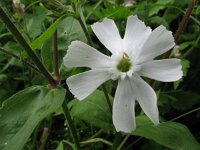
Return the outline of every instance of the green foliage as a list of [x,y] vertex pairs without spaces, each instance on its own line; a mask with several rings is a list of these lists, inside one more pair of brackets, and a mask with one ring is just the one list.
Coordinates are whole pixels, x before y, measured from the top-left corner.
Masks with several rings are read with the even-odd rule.
[[[75,100],[73,103],[71,112],[73,117],[80,119],[89,123],[95,126],[100,128],[109,129],[113,130],[112,120],[111,118],[111,114],[109,110],[108,106],[105,100],[105,98],[103,92],[96,90],[95,92],[88,97],[83,101]],[[112,97],[109,98],[112,99]]]
[[65,92],[66,91],[61,88],[53,89],[54,90],[47,88],[49,87],[37,86],[33,86],[35,87],[30,87],[12,96],[5,101],[0,109],[0,149],[9,150],[21,150],[25,144],[35,128],[38,124],[41,121],[60,107],[61,107],[63,101],[65,97]]
[[[94,22],[101,21],[106,17],[114,19],[122,36],[124,34],[127,17],[131,15],[136,15],[148,25],[154,29],[160,25],[164,25],[169,30],[175,33],[187,8],[188,5],[191,0],[139,0],[128,7],[124,5],[124,0],[86,0],[81,1],[75,0],[57,0],[53,1],[41,0],[37,1],[33,0],[21,0],[20,7],[24,11],[20,17],[18,13],[13,7],[12,0],[1,2],[7,13],[30,45],[50,74],[54,75],[53,40],[54,33],[57,29],[58,40],[60,84],[63,88],[50,89],[46,86],[48,82],[41,73],[25,65],[22,60],[34,65],[30,58],[25,52],[21,45],[17,43],[12,34],[7,29],[5,24],[0,19],[0,46],[6,49],[19,57],[19,60],[0,52],[0,149],[5,149],[12,150],[41,148],[42,128],[48,126],[49,131],[48,136],[44,144],[44,149],[55,149],[59,150],[70,149],[76,149],[69,131],[68,121],[65,122],[61,105],[65,97],[69,100],[68,107],[76,127],[81,148],[85,150],[92,149],[97,150],[108,149],[122,145],[122,149],[155,150],[169,150],[173,149],[178,150],[196,150],[200,149],[198,142],[200,137],[199,126],[199,111],[197,111],[200,105],[199,84],[200,86],[200,53],[199,49],[200,45],[200,6],[198,1],[196,5],[185,29],[176,43],[177,45],[171,56],[180,58],[182,63],[183,77],[182,79],[173,83],[158,83],[158,104],[161,123],[157,126],[153,125],[152,122],[143,116],[140,108],[136,105],[136,119],[137,129],[126,139],[127,135],[116,133],[112,121],[112,115],[105,100],[104,93],[99,89],[82,101],[73,98],[69,91],[65,81],[70,76],[84,71],[87,69],[73,68],[68,68],[63,65],[62,59],[72,41],[79,40],[88,43],[87,36],[84,30],[88,32],[92,39],[94,46],[103,53],[109,53],[97,39],[90,27]],[[112,81],[106,83],[109,96],[112,102],[115,94],[117,83]],[[138,136],[143,138],[137,142]],[[177,122],[169,122],[169,120],[176,120]],[[54,113],[55,111],[57,115],[50,115]]]
[[59,24],[66,16],[64,16],[66,15],[62,16],[55,21],[45,32],[31,43],[31,46],[33,50],[37,49],[37,48],[41,47],[41,46],[45,41],[51,37],[57,28]]
[[153,140],[158,143],[165,146],[165,147],[177,150],[188,150],[188,149],[192,150],[196,150],[200,149],[200,145],[198,143],[187,128],[187,127],[179,123],[171,122],[167,122],[161,123],[157,126],[153,125],[146,117],[138,117],[136,120],[138,124],[138,126],[136,130],[132,133],[134,135],[141,136],[151,140]]

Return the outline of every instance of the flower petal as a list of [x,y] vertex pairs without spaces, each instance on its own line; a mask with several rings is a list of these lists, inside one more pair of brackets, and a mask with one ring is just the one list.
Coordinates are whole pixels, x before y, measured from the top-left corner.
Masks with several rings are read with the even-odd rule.
[[129,16],[127,22],[125,33],[124,40],[123,38],[124,45],[124,49],[130,54],[134,57],[135,53],[139,52],[136,50],[140,49],[144,42],[148,37],[151,33],[151,28],[146,26],[141,20],[139,20],[137,16]]
[[159,122],[159,118],[157,104],[157,98],[155,93],[153,89],[142,79],[138,76],[133,76],[132,80],[132,84],[133,92],[136,98],[136,99],[140,105],[146,115],[157,125]]
[[135,101],[134,96],[132,92],[131,84],[129,78],[125,78],[124,80],[119,79],[119,80],[115,96],[113,106],[113,123],[117,131],[122,131],[128,133],[132,131],[136,128],[135,119]]
[[122,44],[122,40],[120,36],[119,32],[116,25],[112,19],[108,19],[106,18],[101,22],[99,22],[95,23],[91,26],[93,31],[100,41],[111,53],[115,53],[122,52],[123,50]]
[[160,55],[171,49],[175,44],[173,36],[171,31],[168,31],[165,27],[161,25],[154,30],[152,32],[148,38],[143,45],[141,49],[137,58],[137,62],[140,63],[144,62],[148,60],[151,60]]
[[82,73],[78,74],[70,77],[66,80],[67,84],[68,85],[70,90],[74,95],[77,99],[82,100],[92,93],[93,92],[103,83],[109,79],[110,79],[110,75],[107,71],[97,70],[92,70]]
[[66,55],[65,55],[63,59],[64,63],[65,66],[70,67],[81,67],[98,68],[103,68],[108,67],[109,63],[111,60],[111,58],[99,52],[95,49],[88,45],[80,41],[73,41],[69,47],[69,48]]
[[140,75],[143,76],[160,81],[169,82],[175,81],[180,79],[183,75],[183,73],[181,69],[181,66],[180,59],[172,58],[174,59],[153,60],[152,60],[142,64],[141,70],[139,72]]

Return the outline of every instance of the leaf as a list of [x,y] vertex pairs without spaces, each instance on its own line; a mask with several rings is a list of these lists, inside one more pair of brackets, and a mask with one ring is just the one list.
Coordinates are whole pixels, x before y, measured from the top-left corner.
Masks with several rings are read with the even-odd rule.
[[53,71],[53,45],[52,47],[53,43],[53,39],[51,38],[49,38],[42,46],[41,51],[41,55],[42,61],[45,66],[47,69],[48,70],[51,72]]
[[107,17],[115,20],[120,20],[125,19],[132,14],[129,8],[122,6],[117,6],[119,5],[113,6],[112,5],[108,7],[107,8],[102,10],[103,11],[94,11],[94,15],[95,15],[99,18],[103,18]]
[[169,29],[169,25],[164,18],[157,16],[153,17],[152,16],[150,20],[151,22],[152,23],[153,23],[157,25],[162,25]]
[[[156,6],[157,5],[155,4],[156,5],[152,7],[151,8],[149,11],[149,16],[152,16],[156,14],[161,10],[165,8],[167,6]],[[174,0],[158,0],[156,3],[159,4],[167,5],[168,4],[173,4],[174,2]]]
[[[73,117],[77,118],[92,124],[93,125],[101,128],[108,129],[113,129],[112,121],[110,112],[103,93],[104,92],[97,90],[95,92],[82,101],[76,100],[73,103],[71,112]],[[110,95],[110,99],[112,100],[112,98]]]
[[20,150],[24,147],[23,146],[27,141],[34,129],[40,121],[56,110],[61,106],[65,96],[65,90],[61,88],[53,89],[53,90],[47,87],[41,86],[33,86],[17,93],[9,98],[5,101],[0,109],[0,149],[7,150]]
[[34,50],[40,47],[40,45],[41,47],[43,43],[51,37],[56,30],[59,24],[66,16],[67,15],[64,15],[62,16],[55,21],[45,32],[31,43],[31,48]]
[[58,150],[64,150],[63,145],[63,143],[61,142],[57,145],[59,146],[55,149]]
[[153,141],[166,147],[169,148],[177,150],[198,150],[200,149],[200,145],[199,144],[195,139],[186,126],[182,124],[173,122],[165,122],[161,123],[157,126],[153,125],[149,119],[147,117],[143,116],[140,116],[136,118],[137,126],[136,130],[131,133],[134,135],[135,135],[143,137]]
[[36,38],[37,36],[41,34],[42,30],[42,25],[45,19],[47,18],[45,14],[46,13],[42,7],[40,6],[35,6],[37,7],[33,7],[35,8],[35,12],[37,13],[33,14],[27,14],[26,12],[25,18],[25,22],[27,31],[29,35],[32,39]]
[[58,41],[59,49],[66,50],[67,50],[69,44],[74,40],[78,40],[82,41],[86,43],[87,41],[85,35],[81,26],[77,20],[72,17],[68,17],[64,19],[60,24],[58,28]]

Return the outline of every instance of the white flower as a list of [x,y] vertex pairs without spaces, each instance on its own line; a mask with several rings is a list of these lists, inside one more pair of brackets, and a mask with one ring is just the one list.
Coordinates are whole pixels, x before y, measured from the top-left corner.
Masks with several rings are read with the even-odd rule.
[[137,100],[144,112],[155,124],[159,124],[159,117],[157,105],[157,98],[154,91],[140,76],[146,77],[160,81],[169,82],[179,80],[182,76],[182,72],[180,62],[180,60],[175,58],[159,60],[152,60],[156,57],[164,53],[170,49],[175,45],[173,36],[171,32],[161,25],[152,31],[150,27],[146,27],[144,23],[139,20],[137,16],[129,16],[126,27],[124,39],[122,39],[116,26],[113,20],[105,18],[102,22],[95,23],[92,25],[92,29],[100,41],[112,54],[111,56],[106,56],[95,49],[80,41],[76,41],[72,42],[67,53],[63,59],[64,61],[64,65],[68,67],[86,67],[91,68],[91,70],[69,77],[66,81],[72,93],[80,100],[82,100],[96,90],[101,84],[110,79],[118,79],[118,84],[113,105],[113,122],[117,131],[130,132],[136,128],[135,117],[135,109],[134,111],[135,101]]

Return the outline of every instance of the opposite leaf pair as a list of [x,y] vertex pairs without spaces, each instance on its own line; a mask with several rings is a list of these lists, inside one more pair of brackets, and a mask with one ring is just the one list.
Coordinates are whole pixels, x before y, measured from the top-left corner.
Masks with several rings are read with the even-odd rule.
[[65,67],[87,67],[92,69],[90,70],[68,78],[67,83],[71,92],[81,101],[93,92],[103,83],[110,79],[118,80],[118,84],[113,105],[113,122],[117,131],[130,132],[136,128],[135,117],[135,112],[134,108],[136,99],[145,113],[155,124],[159,124],[159,115],[157,105],[157,98],[154,91],[140,76],[146,77],[160,81],[169,82],[179,80],[183,74],[181,68],[180,60],[175,58],[170,59],[154,60],[153,59],[158,56],[173,48],[175,44],[172,32],[168,31],[165,27],[161,25],[152,31],[150,27],[145,26],[144,22],[140,21],[137,16],[129,16],[127,22],[124,38],[121,38],[116,25],[112,19],[105,19],[100,23],[96,23],[92,25],[93,31],[100,41],[112,54],[111,56],[106,56],[90,46],[80,41],[76,41],[72,42],[67,53],[63,59]]

